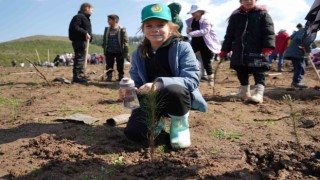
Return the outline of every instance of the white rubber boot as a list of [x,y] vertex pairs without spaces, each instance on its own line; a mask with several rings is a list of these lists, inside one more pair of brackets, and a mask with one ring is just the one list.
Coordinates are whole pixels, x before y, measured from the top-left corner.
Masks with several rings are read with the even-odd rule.
[[182,116],[180,116],[168,115],[171,117],[170,134],[170,139],[171,145],[173,149],[177,149],[189,147],[191,144],[190,134],[188,118],[189,114],[189,111],[188,113]]
[[251,85],[247,85],[245,86],[240,86],[239,89],[239,93],[231,93],[230,96],[232,98],[249,99],[251,97],[250,86]]
[[264,89],[266,88],[261,84],[257,84],[255,90],[254,94],[247,100],[257,103],[262,103],[263,101]]

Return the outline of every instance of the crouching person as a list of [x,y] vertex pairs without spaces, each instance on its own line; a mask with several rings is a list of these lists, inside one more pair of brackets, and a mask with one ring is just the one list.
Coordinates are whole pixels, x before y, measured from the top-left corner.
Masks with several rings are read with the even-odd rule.
[[[181,40],[182,36],[178,31],[178,27],[172,22],[170,10],[165,4],[152,4],[143,8],[141,13],[142,22],[141,29],[144,34],[144,39],[132,56],[132,66],[130,70],[130,75],[134,82],[137,89],[141,107],[143,107],[143,99],[145,94],[153,90],[158,91],[157,96],[157,112],[160,112],[160,116],[171,117],[170,134],[170,138],[171,146],[176,149],[189,147],[191,144],[188,118],[190,109],[193,109],[205,112],[207,109],[207,104],[198,90],[199,80],[199,68],[197,60],[189,43]],[[146,121],[146,112],[140,108],[133,110],[124,132],[129,139],[137,141],[145,141],[148,137],[148,127]],[[165,128],[165,124],[162,123],[156,128],[158,133]],[[119,98],[123,99],[124,97],[119,90]]]

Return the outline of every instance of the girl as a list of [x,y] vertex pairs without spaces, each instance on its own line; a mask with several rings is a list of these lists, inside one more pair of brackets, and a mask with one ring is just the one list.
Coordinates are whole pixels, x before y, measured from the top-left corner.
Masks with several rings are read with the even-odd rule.
[[[134,82],[141,100],[143,99],[143,95],[151,90],[152,84],[158,93],[157,99],[161,99],[161,104],[157,107],[162,116],[168,116],[171,118],[170,133],[170,140],[172,148],[185,148],[191,145],[188,117],[191,108],[205,112],[207,109],[207,104],[198,90],[199,80],[199,67],[195,56],[189,43],[181,41],[181,35],[178,31],[177,26],[172,21],[170,10],[167,5],[159,4],[152,4],[142,8],[142,23],[141,28],[145,38],[141,44],[132,55],[132,66],[130,70],[130,75]],[[146,139],[148,135],[148,128],[146,122],[146,113],[140,108],[133,110],[124,132],[129,139],[140,141]],[[124,96],[119,90],[119,96],[122,100]],[[163,123],[160,127],[164,128]]]
[[[206,71],[208,77],[208,81],[209,85],[213,87],[214,85],[214,76],[211,64],[211,58],[212,60],[214,54],[212,53],[220,53],[220,50],[221,46],[217,36],[213,28],[213,25],[205,15],[206,11],[202,8],[197,5],[193,5],[192,4],[191,9],[188,13],[188,14],[192,14],[192,18],[186,19],[187,28],[188,26],[187,31],[188,35],[192,37],[191,45],[195,53],[199,51],[201,55],[203,66]],[[203,72],[205,75],[204,71]]]
[[[263,96],[265,84],[265,72],[268,68],[268,63],[265,57],[271,54],[272,50],[275,46],[275,36],[273,22],[270,16],[267,12],[265,8],[256,6],[256,0],[240,0],[241,6],[233,12],[229,19],[229,22],[220,55],[222,59],[228,52],[232,51],[231,62],[230,61],[231,68],[235,69],[237,73],[237,76],[241,84],[239,93],[233,95],[233,96],[259,103],[263,103]],[[255,89],[253,94],[251,97],[249,81],[249,74],[253,74],[255,82]],[[258,63],[259,61],[263,63]]]

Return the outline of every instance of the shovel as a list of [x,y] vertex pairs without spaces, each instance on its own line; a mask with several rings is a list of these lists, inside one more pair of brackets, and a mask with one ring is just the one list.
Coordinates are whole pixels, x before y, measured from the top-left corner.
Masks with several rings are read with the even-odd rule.
[[85,60],[84,69],[84,71],[85,69],[84,74],[87,75],[87,63],[89,48],[89,39],[87,39],[86,44]]

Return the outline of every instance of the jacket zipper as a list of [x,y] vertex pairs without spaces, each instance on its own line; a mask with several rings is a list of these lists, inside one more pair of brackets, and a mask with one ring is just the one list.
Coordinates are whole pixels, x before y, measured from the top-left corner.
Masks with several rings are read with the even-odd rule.
[[245,46],[244,41],[244,37],[247,30],[248,22],[248,13],[246,13],[246,22],[244,30],[241,37],[242,47],[241,55],[242,65],[244,65],[244,50]]

